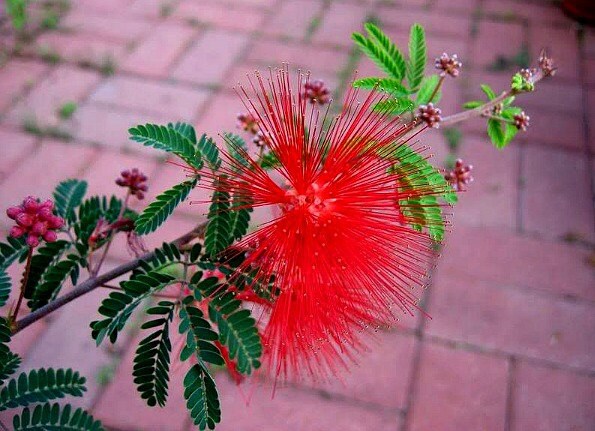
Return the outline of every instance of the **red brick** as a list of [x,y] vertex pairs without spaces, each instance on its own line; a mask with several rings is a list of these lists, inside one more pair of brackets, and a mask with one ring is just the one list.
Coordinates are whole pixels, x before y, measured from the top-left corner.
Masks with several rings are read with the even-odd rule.
[[572,21],[560,12],[559,6],[548,2],[542,2],[543,4],[523,2],[519,2],[512,0],[487,0],[483,5],[483,11],[487,14],[497,17],[503,20],[521,19],[528,20],[533,28],[539,26],[543,30],[545,24],[549,25],[568,26],[572,26]]
[[92,14],[79,12],[75,10],[66,16],[61,25],[69,30],[94,35],[103,39],[118,42],[131,43],[136,41],[151,30],[152,24],[142,19],[117,13],[113,15],[103,15],[99,12]]
[[[174,371],[170,374],[169,393],[168,401],[165,408],[148,407],[137,391],[132,379],[132,362],[140,337],[131,343],[127,353],[119,366],[112,382],[103,393],[93,410],[94,416],[102,421],[105,426],[118,429],[140,429],[148,431],[184,431],[188,415],[183,397],[182,382],[186,369],[186,365],[179,366],[177,359],[172,367]],[[172,344],[178,346],[180,336],[173,332]]]
[[558,70],[556,74],[557,79],[566,78],[576,80],[579,78],[580,65],[579,60],[579,43],[576,29],[574,26],[560,29],[550,28],[544,31],[543,25],[535,25],[531,27],[530,34],[531,53],[533,54],[534,61],[536,62],[541,49],[546,49],[549,55],[554,58],[558,66]]
[[351,34],[356,31],[359,32],[363,31],[363,24],[366,20],[367,15],[369,8],[356,5],[333,3],[329,9],[325,13],[319,28],[314,32],[313,42],[350,47],[353,43],[351,39]]
[[358,365],[352,366],[346,374],[339,378],[333,378],[330,383],[316,385],[317,388],[333,394],[335,393],[367,403],[372,403],[383,407],[405,409],[407,401],[407,395],[412,372],[416,341],[413,336],[385,333],[369,344],[369,351],[358,355]]
[[543,144],[548,144],[556,147],[574,150],[583,152],[585,148],[584,139],[584,130],[583,119],[577,115],[568,115],[563,112],[548,112],[530,109],[527,112],[530,117],[530,126],[526,132],[520,132],[515,139],[522,140],[530,144],[539,146]]
[[[49,198],[55,186],[61,181],[67,178],[78,177],[82,169],[89,163],[95,152],[91,149],[75,144],[65,144],[49,140],[44,140],[39,150],[30,156],[27,162],[20,165],[0,184],[0,202],[15,203],[21,201],[26,195],[35,195],[42,199]],[[39,180],[42,174],[43,181]]]
[[460,13],[462,12],[471,13],[477,10],[478,6],[478,0],[457,0],[455,3],[451,0],[433,0],[431,3],[435,11],[436,10],[443,10],[449,12],[453,12]]
[[151,33],[126,59],[121,66],[123,70],[130,72],[152,77],[165,77],[170,69],[174,61],[179,57],[196,33],[196,30],[186,26],[176,25],[169,23],[162,23],[154,29]]
[[557,238],[569,233],[578,235],[588,240],[593,240],[595,236],[593,229],[593,208],[587,159],[581,154],[574,154],[532,146],[525,149],[524,162],[523,181],[525,185],[523,201],[523,227],[530,232],[536,232],[546,237]]
[[595,58],[585,58],[583,61],[584,66],[585,70],[585,83],[588,85],[595,86]]
[[595,378],[561,370],[546,368],[532,365],[521,361],[514,373],[515,377],[512,396],[514,404],[511,422],[511,430],[515,431],[532,430],[549,431],[568,430],[591,430],[595,424]]
[[268,34],[279,35],[301,40],[307,35],[308,28],[316,17],[320,15],[323,5],[321,2],[310,0],[296,0],[288,2],[284,2],[274,13],[262,30]]
[[68,66],[60,66],[54,70],[30,92],[26,98],[9,111],[7,119],[13,124],[20,125],[29,118],[36,120],[39,125],[57,125],[60,121],[57,112],[65,102],[80,102],[99,81],[99,77],[95,72],[79,70]]
[[135,0],[78,0],[76,6],[77,12],[86,13],[92,12],[113,13],[113,14],[121,12],[124,8],[131,4]]
[[[205,133],[219,141],[218,134],[225,132],[239,134],[247,140],[250,139],[250,135],[239,130],[236,125],[236,118],[238,114],[247,111],[240,98],[237,94],[219,93],[208,103],[207,107],[198,118],[197,125],[197,129],[201,133]],[[242,82],[243,85],[249,85],[246,78]]]
[[111,105],[165,117],[174,122],[180,120],[191,120],[207,98],[209,92],[201,90],[196,90],[172,84],[147,80],[139,78],[117,76],[104,82],[90,97],[90,101]]
[[194,44],[184,56],[172,73],[173,78],[185,81],[201,84],[220,84],[224,76],[236,60],[243,52],[248,40],[247,36],[232,33],[219,30],[209,30]]
[[[163,10],[171,9],[168,12],[173,12],[180,0],[128,0],[129,5],[125,10],[127,14],[135,15],[141,17],[149,18],[155,20],[163,18]],[[121,11],[124,8],[120,8]]]
[[265,17],[265,11],[249,7],[232,4],[214,4],[211,2],[208,4],[200,4],[192,0],[185,0],[178,5],[175,12],[175,16],[187,20],[195,20],[199,22],[223,28],[235,29],[243,31],[252,31],[261,29],[263,21]]
[[[17,334],[12,336],[10,346],[10,350],[18,354],[23,358],[27,357],[29,353],[44,333],[47,328],[47,324],[46,320],[39,320]],[[64,339],[60,342],[63,343]]]
[[0,140],[2,147],[2,157],[0,160],[0,181],[6,177],[10,172],[18,166],[19,162],[23,161],[25,157],[33,152],[37,138],[33,136],[5,129],[0,129]]
[[517,236],[506,230],[500,229],[481,229],[464,227],[455,223],[453,231],[448,237],[438,267],[479,279],[508,286],[527,287],[557,294],[574,296],[595,301],[595,293],[593,289],[593,270],[588,263],[589,251],[582,248],[562,243],[522,236]]
[[33,49],[34,53],[38,53],[42,50],[59,54],[61,58],[79,64],[91,64],[100,66],[109,59],[117,65],[125,52],[125,46],[121,43],[101,40],[95,37],[82,34],[74,34],[54,32],[42,34],[37,40]]
[[465,162],[473,165],[473,172],[474,182],[467,187],[467,191],[459,194],[459,202],[453,210],[453,223],[475,226],[506,227],[513,228],[517,225],[517,204],[518,198],[517,189],[520,158],[520,152],[518,146],[513,145],[504,151],[499,151],[492,146],[487,137],[483,139],[466,137],[462,141],[459,155]]
[[251,431],[305,430],[316,431],[338,430],[351,431],[396,431],[399,427],[399,419],[396,413],[366,409],[357,405],[343,403],[309,392],[291,388],[277,388],[274,396],[271,400],[273,389],[270,385],[255,387],[253,382],[249,382],[243,387],[238,388],[221,374],[217,379],[221,402],[222,423],[216,428],[221,431],[230,431],[234,430]]
[[347,59],[347,53],[345,52],[319,46],[297,44],[288,42],[282,43],[266,40],[256,42],[250,50],[248,56],[248,60],[269,67],[280,67],[284,61],[294,68],[300,68],[305,71],[311,71],[313,76],[322,72],[337,73],[346,65]]
[[[473,44],[472,54],[471,58],[474,65],[480,68],[486,68],[492,65],[498,56],[503,56],[508,59],[518,54],[524,44],[522,24],[510,23],[503,23],[487,21],[483,21],[479,23],[479,33]],[[507,77],[510,74],[506,72]]]
[[476,277],[463,275],[443,267],[436,276],[428,310],[433,320],[426,325],[427,334],[533,358],[544,359],[558,363],[595,371],[595,346],[589,341],[595,328],[595,309],[590,303],[581,301],[569,301],[529,290],[508,287],[502,282],[484,282]]
[[[470,20],[465,17],[461,17],[453,15],[446,15],[442,12],[430,12],[423,10],[401,9],[387,8],[381,7],[377,13],[383,25],[400,30],[408,35],[410,28],[413,23],[418,23],[423,26],[427,34],[438,36],[442,36],[462,38],[469,36],[470,28]],[[406,53],[407,49],[407,42],[400,46]]]
[[126,111],[121,109],[116,109],[99,105],[88,104],[77,110],[74,116],[74,122],[75,126],[73,130],[74,135],[80,140],[88,143],[104,145],[113,148],[145,154],[154,157],[163,156],[163,152],[147,147],[135,142],[130,141],[129,136],[128,129],[137,125],[147,123],[164,124],[170,121],[164,117],[143,113]]
[[458,431],[463,430],[504,430],[504,423],[506,396],[507,365],[505,360],[431,344],[425,344],[423,347],[412,407],[410,426],[411,431],[424,430]]
[[31,87],[47,72],[48,68],[46,65],[28,60],[13,59],[0,69],[0,94],[2,94],[2,98],[0,98],[0,112],[5,111],[23,92],[26,88]]

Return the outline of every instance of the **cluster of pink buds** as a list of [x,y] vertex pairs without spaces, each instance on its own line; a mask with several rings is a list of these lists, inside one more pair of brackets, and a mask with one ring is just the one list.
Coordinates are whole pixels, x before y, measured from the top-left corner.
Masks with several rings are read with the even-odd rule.
[[459,75],[462,64],[455,53],[451,57],[447,53],[443,53],[440,57],[435,59],[435,68],[441,71],[439,76],[446,76],[447,74],[455,78]]
[[557,69],[554,65],[553,59],[547,55],[546,51],[542,49],[539,59],[539,66],[544,76],[553,76],[555,73]]
[[259,131],[259,127],[257,123],[256,119],[252,114],[248,113],[239,113],[236,118],[237,118],[237,126],[238,128],[250,133],[255,134]]
[[455,169],[445,174],[445,179],[452,185],[455,190],[460,191],[465,190],[467,185],[473,181],[473,178],[471,174],[473,167],[472,165],[465,165],[462,159],[457,159],[455,163]]
[[304,88],[304,97],[308,99],[312,105],[318,103],[318,104],[323,105],[329,103],[331,97],[330,90],[325,85],[323,81],[316,79],[318,80],[309,81],[305,83]]
[[513,117],[514,124],[517,128],[519,130],[526,131],[530,123],[530,117],[523,111],[521,111],[521,112]]
[[441,114],[441,110],[433,105],[433,103],[429,103],[426,105],[420,105],[418,109],[418,117],[423,121],[430,127],[434,128],[438,128],[439,124],[442,120]]
[[269,146],[269,139],[266,133],[261,130],[259,130],[254,136],[252,140],[253,143],[256,147],[261,148],[265,148]]
[[57,239],[56,231],[63,227],[65,221],[60,217],[53,214],[54,204],[50,199],[40,204],[39,199],[29,196],[23,200],[21,205],[8,208],[6,212],[8,217],[16,222],[16,225],[11,228],[9,235],[14,238],[25,236],[27,245],[32,248],[37,247],[40,243],[40,237],[47,242],[55,242]]
[[530,68],[528,69],[521,69],[519,72],[519,73],[525,80],[530,81],[537,72],[538,71],[534,68]]
[[121,177],[117,178],[115,182],[120,186],[129,188],[131,194],[136,196],[140,200],[144,199],[144,194],[148,189],[147,185],[145,184],[148,178],[137,168],[134,168],[130,170],[125,170],[121,172]]

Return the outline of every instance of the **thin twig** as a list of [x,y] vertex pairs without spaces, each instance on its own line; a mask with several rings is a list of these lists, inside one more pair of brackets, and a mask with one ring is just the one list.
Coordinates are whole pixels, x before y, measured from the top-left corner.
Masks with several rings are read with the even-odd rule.
[[436,95],[440,89],[444,81],[445,77],[446,76],[440,76],[439,80],[430,97],[429,98],[428,103],[431,103],[434,99]]
[[24,298],[25,291],[28,281],[30,271],[33,252],[33,247],[29,247],[27,257],[25,269],[18,300],[17,301],[14,311],[11,315],[10,322],[16,322],[23,298]]
[[[32,312],[14,324],[12,330],[12,334],[15,334],[77,298],[114,279],[139,267],[142,261],[150,259],[154,256],[154,252],[149,252],[131,261],[125,263],[117,267],[98,276],[93,276],[89,278],[75,287],[69,292],[44,306]],[[192,230],[173,241],[173,245],[180,246],[189,242],[196,238],[204,235],[204,231],[206,226],[206,222],[199,225]]]

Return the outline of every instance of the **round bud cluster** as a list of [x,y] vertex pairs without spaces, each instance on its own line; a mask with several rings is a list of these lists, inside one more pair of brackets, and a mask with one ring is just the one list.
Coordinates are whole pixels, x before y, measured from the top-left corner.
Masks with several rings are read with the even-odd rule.
[[461,191],[465,190],[467,185],[473,181],[473,178],[471,174],[473,167],[472,165],[465,165],[462,159],[457,159],[455,163],[455,169],[445,174],[445,178],[453,187],[456,191]]
[[144,199],[144,194],[148,189],[147,185],[145,184],[148,178],[137,168],[134,168],[130,170],[125,170],[121,172],[121,177],[117,178],[115,182],[120,186],[129,188],[131,194],[136,196],[140,200]]
[[530,117],[523,111],[521,111],[521,112],[513,117],[514,124],[517,128],[519,130],[526,131],[530,123]]
[[433,103],[429,103],[426,105],[420,105],[418,109],[418,117],[423,121],[430,127],[434,128],[438,128],[439,124],[442,120],[441,114],[441,110],[433,105]]
[[534,68],[528,68],[530,69],[525,68],[520,70],[519,73],[525,80],[530,81],[536,73],[538,71]]
[[321,105],[326,104],[330,102],[330,90],[325,85],[322,80],[313,80],[305,83],[304,88],[304,97],[308,99],[312,105],[317,103]]
[[37,247],[40,243],[40,238],[48,242],[54,242],[58,239],[56,231],[63,227],[65,221],[60,217],[53,214],[54,204],[50,199],[40,204],[39,199],[29,196],[23,200],[21,205],[8,208],[6,212],[8,217],[16,222],[16,225],[11,228],[9,235],[14,238],[25,236],[27,245],[32,248]]
[[259,127],[257,123],[256,119],[252,114],[248,113],[241,113],[237,115],[237,126],[238,128],[250,133],[255,134],[259,131]]
[[450,57],[447,53],[443,53],[440,57],[435,59],[435,68],[441,71],[440,76],[446,76],[447,74],[455,78],[459,75],[462,64],[458,59],[458,55],[454,54]]

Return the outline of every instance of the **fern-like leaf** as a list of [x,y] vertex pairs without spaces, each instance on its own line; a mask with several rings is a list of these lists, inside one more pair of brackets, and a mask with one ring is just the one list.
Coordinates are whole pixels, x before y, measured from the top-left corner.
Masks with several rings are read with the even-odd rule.
[[170,189],[157,196],[155,201],[148,205],[135,221],[135,231],[141,235],[147,234],[154,231],[165,222],[167,218],[171,215],[176,207],[187,198],[192,189],[196,186],[198,179],[195,177],[176,185]]
[[0,352],[0,386],[2,386],[5,380],[16,372],[19,367],[21,363],[21,358],[17,354],[7,351],[9,352]]
[[176,131],[182,135],[186,138],[193,144],[197,144],[197,139],[195,130],[193,126],[187,123],[177,122],[175,123],[168,123],[167,127],[172,129]]
[[169,372],[171,347],[169,335],[169,325],[173,318],[174,303],[167,301],[160,301],[158,305],[147,310],[147,314],[159,316],[158,318],[148,321],[141,326],[143,330],[155,328],[159,328],[140,341],[134,357],[133,377],[138,390],[149,406],[153,406],[157,404],[162,407],[166,404],[168,393]]
[[407,64],[407,81],[410,89],[413,93],[418,89],[424,76],[424,72],[427,60],[425,33],[423,27],[418,24],[414,24],[411,28],[409,42],[409,61]]
[[366,23],[365,28],[368,33],[369,39],[364,38],[361,34],[355,33],[352,36],[353,39],[363,52],[383,70],[391,77],[400,82],[404,77],[406,72],[406,63],[402,54],[396,46],[385,33],[372,23]]
[[224,361],[219,350],[213,342],[218,340],[218,335],[212,329],[210,323],[205,319],[201,310],[192,305],[193,299],[191,296],[185,298],[179,313],[180,317],[179,334],[186,334],[186,342],[180,354],[180,359],[184,361],[188,360],[192,355],[196,355],[199,360],[217,365],[224,365]]
[[392,98],[380,101],[374,105],[373,110],[377,112],[385,113],[393,115],[400,115],[406,112],[412,111],[415,107],[415,103],[406,97],[401,98]]
[[102,301],[98,311],[105,319],[91,323],[92,335],[98,346],[107,335],[112,343],[116,341],[119,333],[124,327],[133,312],[140,303],[151,295],[163,289],[167,286],[175,281],[175,277],[155,271],[151,271],[145,274],[143,273],[137,275],[126,281],[119,283],[123,291],[115,291]]
[[176,125],[163,126],[152,124],[145,124],[129,129],[130,139],[146,146],[151,147],[173,153],[185,161],[190,166],[198,170],[202,168],[202,158],[194,143],[189,139],[187,127],[181,126],[176,127]]
[[[237,162],[241,165],[246,166],[251,165],[247,156],[247,145],[244,139],[238,135],[226,132],[224,135],[224,139],[226,146],[228,154]],[[237,167],[233,166],[231,167],[237,169]]]
[[81,203],[87,189],[87,182],[85,181],[74,179],[68,179],[58,184],[53,194],[57,213],[64,218],[71,221],[74,219],[75,214],[75,210]]
[[76,284],[80,270],[81,257],[71,254],[65,259],[48,268],[43,277],[43,281],[35,287],[31,296],[31,300],[27,302],[31,309],[35,310],[47,304],[56,297],[65,281],[70,277],[73,283]]
[[225,179],[215,179],[213,186],[214,191],[211,200],[212,202],[207,216],[208,220],[205,232],[205,240],[204,244],[206,253],[213,256],[220,252],[230,245],[232,240],[232,233],[230,229],[230,198],[229,193],[220,187],[221,182]]
[[203,134],[196,145],[198,150],[206,161],[209,167],[214,171],[218,169],[221,164],[221,160],[219,156],[219,151],[214,141],[210,138]]
[[220,422],[221,418],[220,402],[215,383],[205,367],[200,363],[192,366],[186,375],[183,382],[184,388],[184,396],[189,412],[194,424],[198,426],[201,431],[208,429],[212,430],[215,429],[216,424]]
[[7,243],[0,242],[0,270],[4,270],[8,268],[13,262],[17,260],[21,262],[26,258],[28,247],[25,242],[25,237],[17,238],[7,237]]
[[394,97],[405,97],[409,95],[409,91],[403,86],[399,80],[393,78],[371,77],[359,79],[353,82],[353,87],[358,88],[362,88],[372,90],[373,88],[386,93],[390,93]]
[[0,270],[0,307],[4,306],[8,300],[10,295],[12,284],[11,279],[4,271]]
[[33,370],[28,373],[23,372],[17,378],[9,380],[0,392],[0,411],[20,406],[26,406],[32,403],[39,402],[44,402],[55,399],[62,398],[68,395],[79,397],[86,391],[85,383],[86,379],[71,369],[47,369],[41,368],[37,370]]
[[42,246],[37,248],[36,254],[32,257],[29,274],[25,288],[24,298],[31,299],[38,284],[43,280],[44,276],[54,264],[58,262],[70,245],[69,241],[59,240],[52,243],[46,243]]
[[27,406],[21,413],[13,417],[13,425],[14,431],[105,431],[100,421],[81,408],[73,410],[72,406],[68,404],[62,407],[58,404],[45,403],[35,406],[32,412]]
[[230,211],[230,223],[231,241],[241,239],[248,231],[250,219],[250,213],[253,211],[250,200],[240,194],[234,193],[231,204]]

